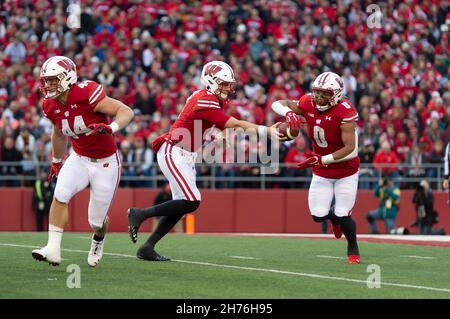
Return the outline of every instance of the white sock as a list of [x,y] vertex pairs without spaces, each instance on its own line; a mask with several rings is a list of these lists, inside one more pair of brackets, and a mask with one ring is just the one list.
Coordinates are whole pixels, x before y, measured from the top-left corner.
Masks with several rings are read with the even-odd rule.
[[53,247],[59,250],[60,250],[63,232],[63,229],[59,227],[49,224],[49,233],[48,242],[47,246]]

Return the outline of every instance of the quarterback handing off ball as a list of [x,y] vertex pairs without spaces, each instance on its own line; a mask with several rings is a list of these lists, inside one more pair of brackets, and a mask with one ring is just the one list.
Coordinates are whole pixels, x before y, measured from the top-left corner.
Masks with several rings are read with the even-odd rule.
[[288,123],[284,122],[278,126],[278,128],[280,133],[284,136],[281,140],[283,141],[287,141],[295,139],[299,134],[300,133],[299,129],[290,129]]

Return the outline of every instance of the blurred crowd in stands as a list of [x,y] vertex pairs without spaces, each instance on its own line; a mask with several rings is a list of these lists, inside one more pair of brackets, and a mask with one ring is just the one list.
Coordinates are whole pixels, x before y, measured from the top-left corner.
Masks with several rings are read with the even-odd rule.
[[[359,134],[361,163],[392,164],[389,168],[378,168],[394,176],[437,177],[438,171],[421,167],[426,163],[442,163],[443,151],[450,138],[450,45],[449,40],[450,14],[445,1],[431,0],[385,1],[378,3],[382,13],[380,27],[367,25],[369,1],[268,1],[206,0],[184,1],[141,0],[81,0],[80,28],[67,28],[68,1],[32,0],[6,0],[1,3],[0,31],[0,161],[22,161],[21,167],[1,166],[1,175],[35,174],[35,162],[51,160],[51,124],[41,114],[39,70],[44,60],[54,55],[67,55],[76,63],[80,82],[89,79],[102,83],[109,96],[120,100],[134,109],[135,121],[115,137],[124,161],[123,176],[150,176],[154,155],[149,146],[155,137],[168,130],[191,92],[200,88],[200,72],[204,63],[213,60],[224,60],[233,67],[239,83],[235,96],[229,103],[226,111],[235,117],[261,124],[271,124],[280,119],[270,109],[271,102],[280,99],[298,99],[310,89],[310,84],[319,73],[330,70],[341,75],[344,83],[344,94],[349,97],[359,112]],[[307,138],[301,137],[282,146],[281,161],[296,163],[303,160],[311,145]],[[218,176],[259,176],[259,169],[225,166],[217,171]],[[279,175],[295,177],[306,173],[293,168],[280,170]],[[123,182],[123,186],[150,186],[144,183]],[[361,176],[374,176],[372,169],[362,169]],[[199,174],[209,174],[207,167],[200,167]],[[409,169],[398,168],[399,163],[411,164]],[[237,183],[228,183],[227,187],[238,187]],[[297,183],[291,187],[302,187]]]

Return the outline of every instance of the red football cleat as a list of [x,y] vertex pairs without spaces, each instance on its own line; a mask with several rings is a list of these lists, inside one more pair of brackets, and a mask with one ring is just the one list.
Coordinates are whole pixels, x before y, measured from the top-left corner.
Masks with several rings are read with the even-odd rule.
[[335,238],[339,239],[340,238],[342,237],[342,231],[340,225],[331,223],[332,227],[332,230],[334,234]]
[[360,256],[358,255],[349,255],[348,258],[348,263],[351,264],[359,264],[360,262]]

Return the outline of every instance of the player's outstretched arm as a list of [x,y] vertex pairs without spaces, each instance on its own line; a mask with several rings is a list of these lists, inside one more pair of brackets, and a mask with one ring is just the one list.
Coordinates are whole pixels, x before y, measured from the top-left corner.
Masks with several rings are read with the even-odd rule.
[[241,128],[248,132],[252,131],[256,133],[261,136],[270,136],[279,140],[284,136],[278,131],[277,127],[282,123],[276,123],[269,127],[262,125],[258,125],[247,121],[239,120],[231,116],[225,124],[225,128]]
[[299,129],[301,126],[301,120],[299,116],[303,114],[298,106],[298,100],[279,100],[274,102],[273,102],[271,106],[273,111],[278,114],[285,117],[288,124],[291,129]]
[[[104,131],[106,128],[107,132],[105,133],[111,133],[113,134],[119,130],[127,126],[133,118],[134,114],[131,108],[126,105],[120,101],[107,96],[99,102],[93,111],[108,115],[114,117],[114,121],[105,128],[102,128]],[[86,134],[89,135],[92,131]]]
[[298,115],[302,115],[302,113],[299,107],[298,106],[298,100],[277,100],[272,103],[272,110],[276,113],[284,117],[287,112],[292,111],[296,114]]

